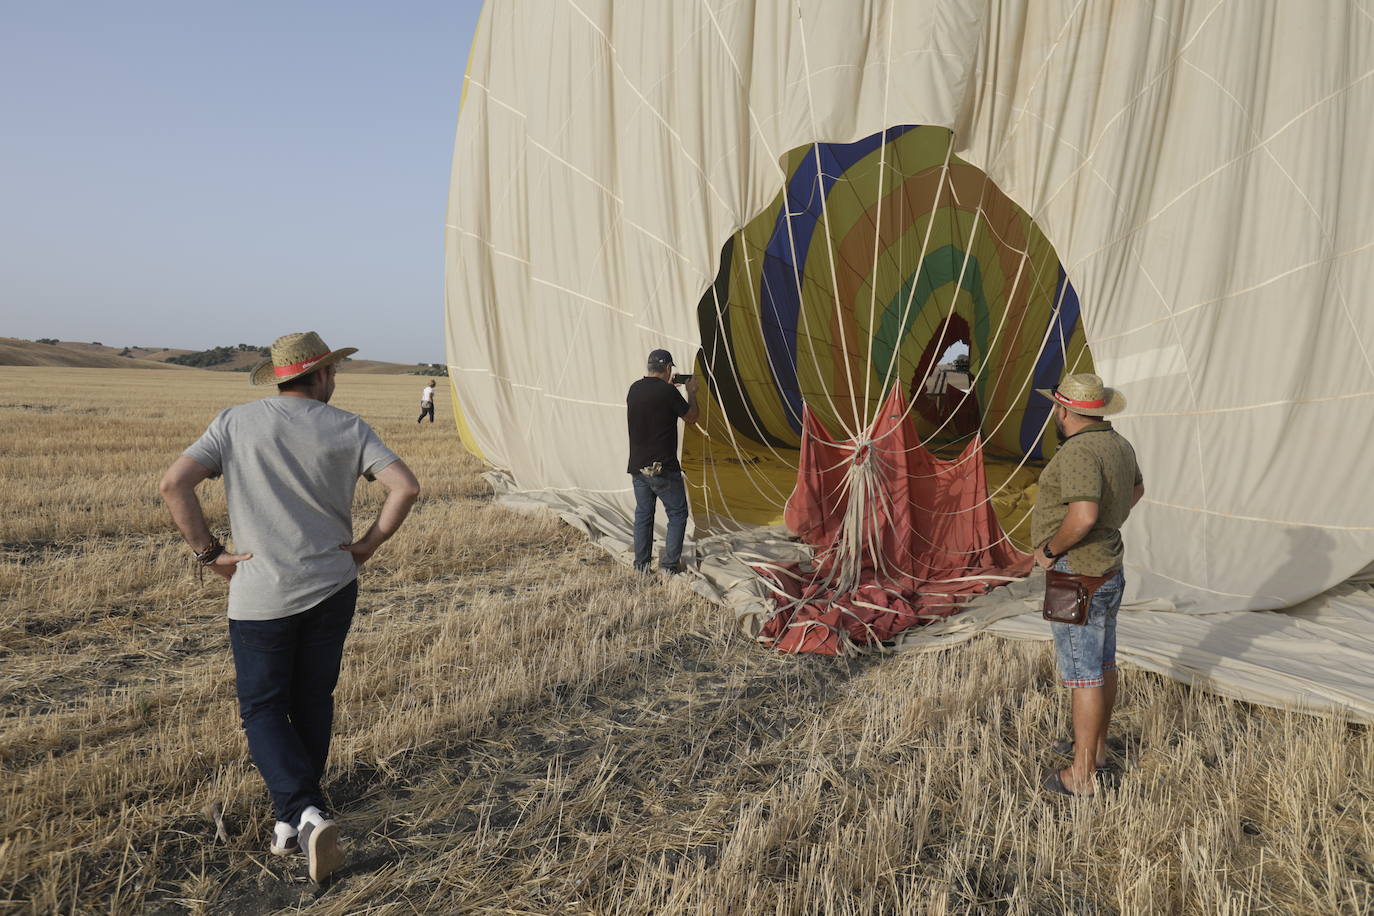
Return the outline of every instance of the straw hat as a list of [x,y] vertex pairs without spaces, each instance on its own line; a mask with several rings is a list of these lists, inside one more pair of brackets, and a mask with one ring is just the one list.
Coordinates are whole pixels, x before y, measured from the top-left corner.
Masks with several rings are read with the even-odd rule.
[[1037,392],[1074,413],[1089,416],[1107,416],[1121,412],[1126,406],[1126,399],[1120,391],[1105,387],[1101,378],[1094,374],[1083,373],[1065,376],[1055,389],[1036,389]]
[[347,348],[331,351],[315,331],[283,335],[273,342],[271,349],[271,357],[255,366],[250,376],[251,385],[279,384],[302,376],[337,362],[357,352],[357,348]]

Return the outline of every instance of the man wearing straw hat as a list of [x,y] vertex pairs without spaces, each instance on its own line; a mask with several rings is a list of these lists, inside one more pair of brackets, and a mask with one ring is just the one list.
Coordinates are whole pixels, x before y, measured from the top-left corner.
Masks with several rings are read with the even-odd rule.
[[1106,767],[1107,734],[1115,701],[1117,682],[1115,655],[1116,621],[1124,587],[1121,527],[1145,490],[1132,445],[1104,419],[1125,409],[1125,397],[1092,374],[1067,375],[1055,389],[1036,389],[1054,402],[1053,419],[1060,438],[1059,448],[1040,476],[1031,529],[1037,562],[1042,568],[1106,579],[1092,595],[1087,618],[1082,625],[1051,622],[1059,672],[1064,686],[1071,689],[1073,740],[1056,743],[1054,751],[1072,758],[1072,766],[1047,772],[1043,784],[1048,791],[1065,795],[1089,795],[1095,792],[1094,774]]
[[[419,486],[409,469],[357,415],[327,405],[335,389],[336,363],[357,349],[331,350],[314,331],[280,336],[271,347],[271,357],[252,371],[253,385],[277,384],[277,396],[225,409],[167,471],[159,487],[176,525],[202,565],[229,581],[228,618],[240,713],[250,752],[271,794],[277,819],[270,851],[280,855],[304,850],[311,878],[320,883],[343,863],[337,830],[320,787],[330,745],[334,707],[333,694],[356,601],[358,568],[399,528],[419,494]],[[194,489],[201,481],[223,474],[235,552],[230,553],[209,529]],[[388,493],[376,520],[361,538],[353,538],[351,507],[358,477],[378,480]]]

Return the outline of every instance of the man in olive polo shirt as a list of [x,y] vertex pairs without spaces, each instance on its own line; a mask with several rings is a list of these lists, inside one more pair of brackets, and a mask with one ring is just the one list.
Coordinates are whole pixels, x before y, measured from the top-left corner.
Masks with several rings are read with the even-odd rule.
[[1051,623],[1062,685],[1070,688],[1074,741],[1057,744],[1055,750],[1073,758],[1071,767],[1046,773],[1044,788],[1063,795],[1091,795],[1095,790],[1094,773],[1106,766],[1106,739],[1118,686],[1115,656],[1116,619],[1124,588],[1122,569],[1124,549],[1120,529],[1145,490],[1132,445],[1103,418],[1125,409],[1125,397],[1092,374],[1067,375],[1055,390],[1036,389],[1054,402],[1053,419],[1062,443],[1041,474],[1031,523],[1038,565],[1087,576],[1112,576],[1094,594],[1085,624]]

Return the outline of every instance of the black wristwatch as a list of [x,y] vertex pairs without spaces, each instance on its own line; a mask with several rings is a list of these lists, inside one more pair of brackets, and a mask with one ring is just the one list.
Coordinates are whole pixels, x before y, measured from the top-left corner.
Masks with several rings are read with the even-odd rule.
[[1043,555],[1047,558],[1053,560],[1057,560],[1063,557],[1065,553],[1056,554],[1051,552],[1049,546],[1049,541],[1047,540],[1042,548]]

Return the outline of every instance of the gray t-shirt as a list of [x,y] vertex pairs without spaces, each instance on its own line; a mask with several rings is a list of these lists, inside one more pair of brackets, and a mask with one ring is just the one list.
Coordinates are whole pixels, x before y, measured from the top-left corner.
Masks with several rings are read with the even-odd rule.
[[254,554],[240,564],[230,582],[228,617],[240,620],[269,620],[307,611],[352,581],[358,573],[353,558],[339,546],[353,541],[351,507],[359,476],[374,475],[398,459],[364,421],[355,415],[311,398],[277,396],[223,410],[185,454],[207,469],[223,473],[234,552]]

